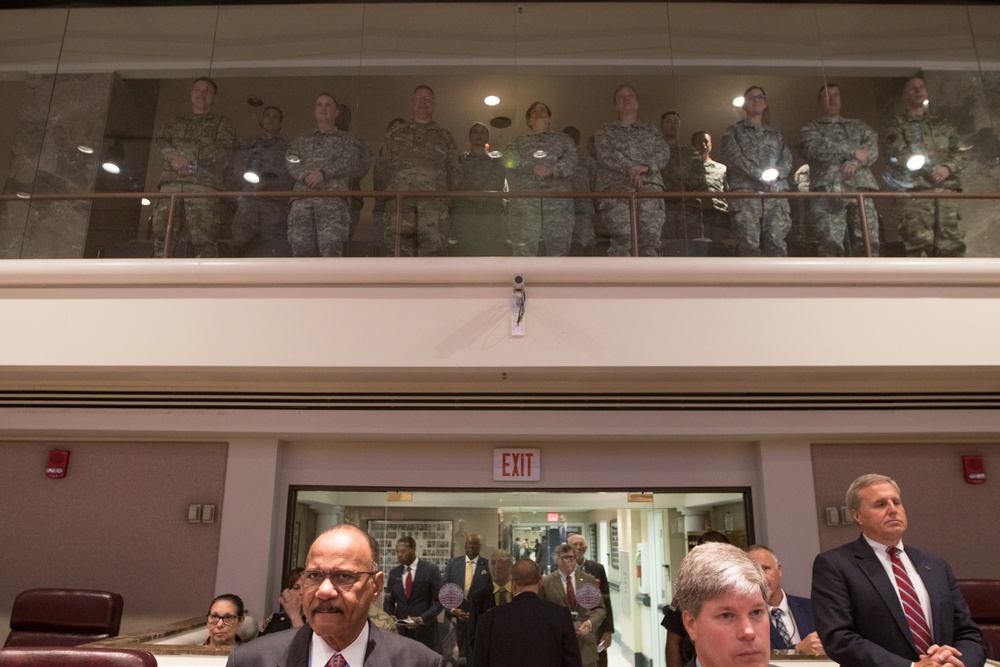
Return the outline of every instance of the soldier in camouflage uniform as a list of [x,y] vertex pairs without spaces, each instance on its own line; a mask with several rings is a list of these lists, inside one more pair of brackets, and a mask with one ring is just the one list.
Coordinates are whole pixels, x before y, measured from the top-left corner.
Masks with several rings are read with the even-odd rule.
[[[571,250],[570,254],[575,256],[589,255],[595,239],[594,221],[596,209],[594,198],[574,198],[574,224]],[[572,178],[573,192],[586,193],[592,192],[596,189],[597,167],[596,161],[585,148],[580,146],[581,134],[576,127],[570,126],[563,129],[563,133],[570,137],[577,147],[578,156],[577,165]]]
[[[384,252],[386,205],[395,206],[395,200],[384,197],[376,197],[372,211],[373,219],[373,238],[375,246],[374,251],[374,256],[382,256]],[[383,158],[385,151],[385,139],[380,147],[373,171],[373,190],[378,191],[385,191],[388,186],[389,176],[388,164]],[[388,124],[386,130],[386,137],[394,129],[407,123],[405,119],[396,117]]]
[[[451,254],[458,256],[486,256],[509,253],[505,239],[501,239],[503,200],[498,198],[460,198],[452,200],[451,217],[452,230],[456,243]],[[459,155],[459,182],[456,189],[466,191],[503,191],[505,187],[504,167],[498,152],[487,152],[490,131],[483,123],[474,123],[469,132],[470,150]]]
[[[448,191],[457,181],[457,148],[451,133],[434,122],[435,99],[433,90],[428,86],[420,85],[414,91],[412,101],[412,121],[390,131],[385,140],[382,164],[375,168],[387,176],[387,191]],[[441,256],[447,254],[450,238],[448,202],[441,198],[404,199],[400,254],[404,256]],[[396,219],[394,201],[387,202],[385,241],[386,252],[393,254],[395,249]]]
[[[722,143],[723,162],[727,165],[727,178],[731,192],[783,192],[788,190],[787,180],[792,164],[791,152],[780,132],[764,122],[764,113],[767,108],[765,91],[757,86],[752,86],[744,94],[745,120],[735,123],[729,127]],[[787,199],[732,198],[730,202],[730,216],[738,254],[742,256],[787,256],[786,237],[791,227],[790,207]]]
[[[902,98],[906,113],[893,119],[885,137],[888,166],[887,178],[894,189],[906,192],[958,192],[962,190],[959,175],[967,160],[961,149],[958,134],[952,123],[926,111],[927,89],[923,80],[916,76],[905,83]],[[915,257],[963,257],[966,249],[957,202],[949,199],[901,199],[896,204],[899,230],[907,255]]]
[[[640,191],[663,192],[663,185],[661,171],[669,161],[670,151],[660,131],[652,125],[637,121],[638,99],[635,89],[624,84],[616,90],[613,99],[618,116],[617,120],[604,124],[595,135],[598,167],[598,190],[604,192]],[[661,235],[664,222],[663,199],[637,198],[637,220],[639,256],[658,256]],[[631,230],[628,199],[601,199],[600,206],[604,223],[609,227],[611,242],[609,256],[631,256]]]
[[[336,99],[326,93],[321,93],[316,100],[314,108],[316,130],[293,141],[289,147],[286,158],[289,170],[295,180],[294,191],[348,191],[352,179],[359,179],[368,171],[372,158],[371,150],[354,136],[337,128],[335,122],[338,112]],[[293,200],[288,219],[288,240],[296,257],[319,255],[326,257],[343,256],[349,239],[350,219],[349,205],[345,198],[323,198],[307,197]]]
[[[667,166],[661,171],[666,192],[698,191],[704,188],[703,169],[701,157],[692,147],[678,141],[681,122],[678,112],[668,110],[660,117],[660,129],[670,150],[670,157]],[[695,198],[667,198],[665,202],[665,222],[661,236],[662,248],[666,248],[666,241],[676,239],[683,243],[680,249],[686,255],[691,253],[687,241],[705,238],[699,200]]]
[[[818,95],[821,116],[802,127],[800,138],[800,151],[809,164],[810,190],[816,192],[874,191],[879,189],[870,168],[878,157],[878,137],[874,130],[860,120],[841,118],[841,93],[836,83],[829,83],[820,88]],[[808,206],[813,234],[819,256],[826,257],[845,255],[844,233],[849,233],[849,247],[851,256],[866,256],[857,203],[855,198],[818,198],[809,200]],[[878,255],[879,243],[877,214],[872,199],[865,199],[865,211],[873,257]]]
[[[712,240],[711,255],[724,256],[731,254],[732,246],[728,201],[723,198],[708,198],[700,201],[703,228],[705,236]],[[705,131],[698,131],[693,134],[691,139],[692,147],[700,154],[704,192],[724,192],[728,190],[726,175],[727,167],[723,164],[715,161],[710,157],[713,146],[711,135]]]
[[[191,94],[192,114],[178,117],[166,123],[158,138],[158,152],[161,165],[160,192],[218,192],[224,188],[224,173],[231,154],[237,145],[236,133],[230,120],[212,112],[217,93],[217,84],[206,76],[195,80]],[[182,236],[190,241],[198,257],[219,257],[218,244],[220,232],[220,201],[216,198],[196,198],[192,199],[178,199],[171,236],[172,245]],[[161,198],[154,209],[152,224],[155,256],[164,256],[169,200]]]
[[[278,107],[270,106],[263,110],[260,123],[263,133],[243,143],[234,162],[233,171],[240,180],[245,182],[244,189],[254,191],[287,191],[292,189],[294,182],[286,166],[286,155],[288,143],[280,134],[284,115]],[[287,240],[287,219],[289,208],[289,200],[282,198],[244,197],[239,200],[238,209],[232,224],[232,238],[234,247],[241,253],[248,251],[253,255],[270,256],[288,256],[292,253]],[[248,173],[259,179],[256,183],[248,179]]]
[[[530,133],[516,138],[504,151],[504,162],[511,174],[511,189],[515,192],[546,191],[551,192],[568,192],[573,190],[572,179],[576,169],[578,154],[577,148],[567,135],[550,131],[551,111],[543,102],[533,102],[525,114]],[[572,199],[512,199],[510,207],[513,250],[515,256],[537,256],[539,240],[544,238],[547,256],[567,256],[570,250],[575,219]]]

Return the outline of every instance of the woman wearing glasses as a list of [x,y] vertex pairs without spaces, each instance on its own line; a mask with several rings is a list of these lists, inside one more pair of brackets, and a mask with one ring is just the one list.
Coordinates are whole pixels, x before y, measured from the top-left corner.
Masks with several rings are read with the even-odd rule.
[[215,598],[210,607],[207,617],[207,623],[209,635],[203,645],[215,648],[220,648],[244,643],[238,633],[244,622],[245,611],[243,602],[239,596],[232,594],[224,594]]

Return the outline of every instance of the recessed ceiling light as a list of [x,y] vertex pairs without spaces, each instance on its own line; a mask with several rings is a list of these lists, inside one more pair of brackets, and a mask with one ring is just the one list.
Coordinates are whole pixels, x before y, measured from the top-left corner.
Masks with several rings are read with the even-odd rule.
[[743,96],[739,96],[735,98],[734,98],[732,102],[733,106],[738,108],[743,106],[745,101]]
[[512,122],[510,118],[503,116],[497,116],[490,120],[490,125],[495,128],[499,129],[503,129],[511,126]]
[[88,154],[89,155],[95,153],[94,148],[85,144],[81,144],[77,146],[78,151],[84,154]]
[[497,106],[500,102],[500,97],[493,95],[489,95],[484,99],[484,103],[489,106]]

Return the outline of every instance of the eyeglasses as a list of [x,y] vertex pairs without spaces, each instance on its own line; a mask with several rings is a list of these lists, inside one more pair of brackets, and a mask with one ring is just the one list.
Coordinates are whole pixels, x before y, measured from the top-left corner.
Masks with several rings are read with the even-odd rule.
[[423,103],[433,103],[435,98],[427,96],[414,96],[412,101]]
[[208,615],[207,619],[208,625],[212,626],[217,625],[220,621],[226,627],[230,627],[235,623],[239,616],[228,614],[221,616],[213,613]]
[[374,575],[376,571],[368,572],[361,572],[345,570],[335,570],[331,571],[315,570],[307,570],[302,573],[301,577],[302,585],[305,590],[310,590],[320,587],[328,578],[334,586],[341,590],[345,590],[353,588],[361,579],[365,575]]
[[762,94],[758,94],[754,95],[747,95],[745,98],[746,101],[762,101],[766,100],[766,95]]

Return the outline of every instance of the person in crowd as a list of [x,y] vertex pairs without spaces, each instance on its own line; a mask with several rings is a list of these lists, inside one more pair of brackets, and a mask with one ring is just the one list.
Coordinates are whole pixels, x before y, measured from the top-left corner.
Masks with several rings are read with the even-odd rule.
[[[528,107],[525,116],[530,132],[517,137],[504,151],[504,162],[511,174],[510,184],[512,192],[567,192],[573,190],[573,180],[578,158],[578,151],[570,138],[564,134],[550,131],[551,110],[545,103],[536,101]],[[544,241],[546,256],[568,256],[572,242],[574,222],[574,205],[571,199],[535,199],[513,198],[510,205],[512,243],[514,256],[534,256],[538,254],[540,241]]]
[[586,558],[588,544],[582,535],[574,533],[568,536],[567,543],[572,549],[576,560],[576,568],[595,578],[601,592],[606,612],[606,616],[597,631],[599,646],[599,667],[608,667],[607,650],[611,645],[612,637],[614,630],[614,619],[610,596],[610,589],[605,569],[602,564]]
[[684,626],[698,648],[697,658],[690,661],[687,667],[766,667],[769,663],[769,627],[766,608],[767,584],[760,570],[744,551],[732,545],[720,543],[706,543],[691,550],[681,562],[675,592],[675,601],[681,611]]
[[981,632],[972,619],[948,562],[901,542],[909,524],[898,484],[886,475],[864,474],[853,481],[846,494],[846,505],[862,532],[857,540],[818,555],[814,561],[812,575],[812,601],[816,624],[821,642],[830,658],[843,667],[874,665],[889,667],[936,667],[942,665],[957,667],[981,667],[986,660]]
[[[161,166],[159,192],[182,193],[196,193],[217,192],[223,190],[226,167],[237,145],[236,132],[230,120],[213,112],[218,90],[216,83],[208,77],[200,77],[194,81],[191,93],[192,113],[169,120],[158,135],[158,154]],[[218,257],[221,222],[220,200],[212,197],[180,199],[175,210],[170,253],[180,236],[189,241],[197,257]],[[159,199],[155,207],[152,220],[155,255],[164,257],[169,199]]]
[[[457,198],[452,201],[451,214],[452,233],[456,242],[451,254],[458,256],[485,256],[505,254],[506,239],[502,238],[502,222],[503,200],[499,198]],[[486,125],[476,122],[469,129],[469,150],[459,155],[459,176],[458,189],[465,191],[503,191],[505,187],[504,167],[499,154],[488,150],[490,134]]]
[[[351,181],[367,172],[372,158],[371,152],[352,135],[337,128],[335,122],[339,112],[335,98],[330,93],[321,93],[316,97],[313,114],[317,125],[315,130],[294,140],[288,148],[286,159],[289,170],[295,180],[294,191],[346,191]],[[348,202],[342,197],[313,197],[303,196],[292,201],[288,222],[288,240],[296,257],[307,257],[319,255],[326,257],[340,257],[344,255],[349,236],[350,214]]]
[[[602,192],[663,192],[662,171],[669,161],[670,151],[661,133],[654,126],[637,120],[639,104],[636,89],[629,85],[622,85],[614,92],[613,101],[618,119],[604,124],[595,135],[598,169],[598,190]],[[640,256],[658,256],[664,221],[664,204],[662,199],[641,198],[636,200],[638,252]],[[601,216],[610,233],[609,256],[631,256],[631,219],[629,201],[625,199],[604,198],[600,202]]]
[[[767,109],[766,94],[760,86],[752,86],[745,91],[743,109],[747,118],[730,126],[722,142],[722,160],[727,166],[727,178],[731,192],[756,193],[771,193],[787,191],[792,162],[791,152],[780,132],[764,120],[764,114]],[[732,228],[739,256],[787,256],[786,238],[791,228],[790,206],[786,198],[732,198],[729,205]]]
[[747,552],[751,559],[761,568],[768,585],[767,609],[770,621],[770,643],[772,650],[786,650],[793,649],[798,652],[813,655],[822,655],[824,651],[815,628],[811,602],[808,598],[789,595],[784,592],[781,585],[782,573],[782,566],[773,551],[763,544],[755,544],[748,547]]
[[[436,104],[434,92],[429,86],[421,85],[414,89],[411,103],[412,120],[390,131],[386,137],[382,159],[388,191],[450,191],[457,181],[457,147],[451,133],[433,121]],[[404,200],[400,251],[401,256],[442,256],[446,254],[451,240],[448,214],[449,202],[439,198],[422,197]],[[394,253],[396,242],[396,219],[394,206],[389,206],[386,213],[385,246],[387,252]]]
[[[575,198],[573,202],[574,210],[574,223],[570,255],[578,256],[590,255],[595,238],[594,223],[594,218],[596,210],[595,200],[591,198]],[[568,136],[577,147],[577,165],[572,177],[573,191],[580,193],[589,193],[594,191],[596,187],[597,169],[597,162],[581,144],[581,133],[575,126],[568,126],[561,131]]]
[[435,651],[439,651],[438,614],[444,609],[437,597],[443,582],[439,568],[429,561],[418,559],[416,553],[416,541],[410,536],[403,536],[396,542],[396,552],[399,565],[390,571],[383,607],[385,611],[396,618],[399,634],[417,640]]
[[513,589],[511,579],[511,571],[513,560],[509,552],[505,550],[500,549],[493,552],[489,559],[489,570],[491,577],[491,587],[481,589],[470,599],[468,625],[469,649],[467,667],[471,667],[474,663],[473,657],[475,653],[475,641],[478,621],[489,609],[509,603],[513,598]]
[[322,533],[311,545],[302,577],[303,605],[308,623],[296,630],[267,635],[232,650],[226,667],[307,667],[311,665],[329,665],[333,667],[444,667],[442,657],[415,641],[385,631],[368,620],[369,606],[382,592],[384,576],[380,570],[379,545],[369,534],[352,525],[342,524]]
[[[294,181],[287,168],[286,157],[288,142],[280,135],[283,123],[283,113],[279,107],[269,106],[263,110],[259,124],[262,130],[261,134],[242,143],[234,162],[233,171],[244,189],[257,192],[268,191],[288,191],[292,189]],[[291,256],[291,249],[287,240],[287,220],[290,202],[285,198],[241,197],[232,224],[232,243],[236,253],[251,256]]]
[[[930,113],[927,86],[921,77],[913,77],[906,82],[902,95],[904,113],[893,118],[886,133],[885,144],[888,161],[888,180],[894,189],[904,192],[961,192],[960,175],[968,160],[954,125],[946,119]],[[907,257],[963,257],[967,249],[957,201],[948,199],[905,198],[896,201],[899,232]]]
[[540,598],[566,607],[575,617],[576,635],[583,667],[596,667],[598,663],[598,639],[597,632],[604,620],[606,613],[603,599],[599,598],[597,606],[589,610],[579,604],[576,595],[582,585],[589,584],[599,588],[595,578],[577,568],[576,556],[569,544],[561,544],[555,550],[556,571],[549,575],[543,580],[538,593]]
[[243,601],[239,596],[232,594],[223,594],[213,599],[207,614],[208,637],[203,644],[213,648],[220,648],[229,647],[244,643],[238,633],[244,624],[245,612]]
[[[340,131],[347,133],[361,145],[361,151],[371,156],[373,155],[370,145],[360,136],[348,133],[352,120],[352,112],[350,106],[339,101],[337,105],[338,113],[334,123]],[[360,220],[360,215],[364,205],[364,198],[360,196],[352,196],[348,198],[350,217],[349,239],[353,239]],[[349,184],[349,190],[356,191],[361,191],[361,180],[363,173],[352,178]]]
[[[700,200],[704,236],[712,240],[711,253],[717,256],[730,254],[731,247],[731,233],[728,203],[726,199],[713,197]],[[724,192],[728,189],[726,179],[726,165],[711,159],[711,153],[713,148],[712,137],[707,131],[701,130],[694,133],[691,138],[692,145],[701,156],[703,186],[706,192]]]
[[[675,597],[674,601],[664,609],[664,616],[660,624],[667,630],[667,638],[665,646],[665,661],[667,667],[684,667],[695,659],[695,646],[684,624],[682,612]],[[713,543],[730,544],[729,539],[722,533],[710,530],[703,533],[698,540],[698,545]]]
[[[667,111],[660,116],[660,129],[670,150],[670,158],[662,173],[665,191],[672,192],[697,191],[702,189],[704,184],[702,159],[697,151],[691,146],[679,141],[681,122],[679,114],[675,111]],[[665,222],[661,237],[661,249],[668,255],[668,241],[678,241],[677,246],[673,251],[686,255],[692,254],[691,240],[705,238],[699,200],[695,198],[666,198],[665,203]]]
[[[380,257],[384,252],[386,204],[395,207],[395,200],[383,196],[376,198],[372,211],[373,219],[373,254]],[[384,159],[385,143],[383,139],[383,143],[379,148],[373,171],[373,190],[378,191],[386,191],[389,181],[388,164]],[[386,129],[386,137],[394,128],[407,124],[405,119],[398,117],[390,121]]]
[[[878,187],[871,168],[878,156],[878,134],[862,120],[841,117],[842,95],[837,83],[828,83],[819,88],[818,97],[820,116],[803,127],[800,134],[800,153],[808,161],[810,192],[827,192],[876,191]],[[866,256],[857,201],[854,197],[841,198],[817,198],[809,200],[810,226],[818,255],[828,257],[845,256],[845,233],[848,238],[847,250],[854,256]],[[873,200],[865,199],[865,213],[873,256],[878,256],[879,244],[878,219]]]
[[300,577],[304,568],[298,567],[291,570],[286,575],[283,588],[280,595],[280,610],[269,617],[259,629],[258,636],[278,632],[289,629],[299,627],[305,623],[305,619],[302,607],[302,594]]
[[492,581],[488,561],[480,555],[482,544],[481,535],[471,534],[466,537],[464,548],[464,555],[450,559],[446,565],[443,583],[453,583],[462,587],[465,598],[460,606],[449,612],[455,621],[456,639],[460,656],[468,659],[470,638],[468,635],[469,627],[470,610],[473,598],[482,590],[492,590]]
[[541,575],[536,564],[528,559],[519,559],[512,569],[514,597],[511,602],[488,610],[479,621],[476,632],[474,664],[483,667],[508,667],[512,665],[527,665],[551,667],[581,667],[581,658],[571,614],[564,606],[546,601],[539,594]]

